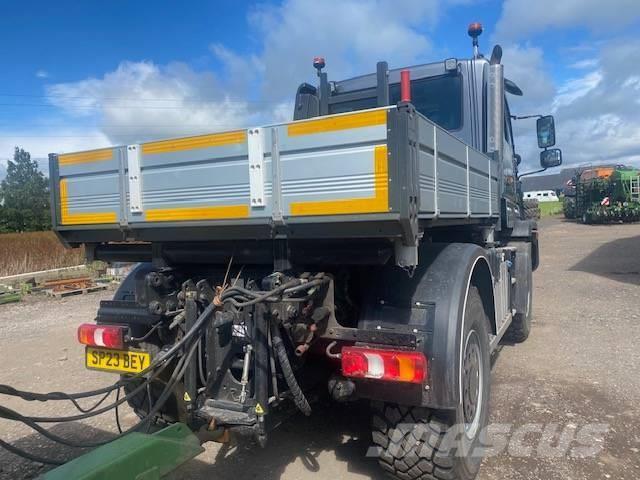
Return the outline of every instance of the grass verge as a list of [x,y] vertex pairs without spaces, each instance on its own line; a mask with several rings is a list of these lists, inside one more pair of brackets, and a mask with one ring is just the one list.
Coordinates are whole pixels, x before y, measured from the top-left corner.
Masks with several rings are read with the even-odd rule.
[[542,217],[558,215],[563,213],[563,206],[562,201],[555,201],[553,202],[540,202],[539,205],[541,216]]

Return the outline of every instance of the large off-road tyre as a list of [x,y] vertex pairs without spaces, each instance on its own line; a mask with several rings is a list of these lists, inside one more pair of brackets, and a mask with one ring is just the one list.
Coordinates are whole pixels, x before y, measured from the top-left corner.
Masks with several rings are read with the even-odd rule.
[[426,408],[405,406],[379,402],[372,403],[372,439],[378,449],[380,466],[395,478],[403,480],[472,480],[477,474],[482,458],[480,454],[489,413],[490,381],[489,320],[477,288],[472,286],[468,295],[462,334],[459,375],[459,387],[462,392],[462,399],[454,412],[438,411]]
[[576,201],[575,197],[565,197],[563,201],[563,212],[566,219],[576,219]]
[[[533,298],[533,289],[532,266],[530,261],[530,257],[524,256],[525,262],[520,262],[516,258],[515,273],[516,283],[515,287],[520,288],[526,291],[526,300],[524,310],[514,314],[512,321],[503,337],[503,341],[511,343],[520,343],[525,341],[529,336],[532,324]],[[518,248],[527,248],[523,246]]]
[[[175,361],[164,369],[158,378],[149,384],[149,389],[145,388],[131,398],[126,401],[140,419],[145,417],[161,395],[173,371]],[[182,382],[177,382],[171,395],[151,422],[152,426],[162,427],[168,424],[183,421],[186,417],[186,413],[183,400],[184,390]],[[133,301],[136,297],[136,277],[144,275],[153,269],[152,264],[141,263],[134,268],[121,284],[114,296],[114,301]],[[150,353],[152,360],[160,351],[158,344],[151,341],[137,343],[136,348]],[[143,379],[129,382],[123,388],[124,395],[132,393]]]
[[[150,410],[154,407],[157,401],[162,394],[175,366],[175,360],[163,370],[157,379],[151,382],[148,387],[138,393],[128,400],[128,404],[134,411],[139,418],[145,418]],[[169,424],[186,420],[186,413],[185,402],[183,401],[184,391],[184,385],[182,381],[178,381],[175,386],[172,393],[156,415],[152,419],[151,424],[159,427],[163,427]],[[141,342],[137,347],[150,353],[153,359],[159,352],[159,347],[153,343],[145,342]],[[139,381],[128,382],[125,386],[123,390],[125,395],[133,391],[140,384],[143,379]]]
[[540,219],[541,215],[538,199],[523,199],[524,215],[524,219]]

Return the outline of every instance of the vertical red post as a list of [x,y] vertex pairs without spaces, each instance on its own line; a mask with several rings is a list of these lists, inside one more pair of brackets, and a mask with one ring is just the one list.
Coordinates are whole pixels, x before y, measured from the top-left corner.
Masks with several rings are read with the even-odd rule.
[[411,102],[411,96],[410,75],[410,71],[407,69],[405,69],[400,71],[401,83],[401,102]]

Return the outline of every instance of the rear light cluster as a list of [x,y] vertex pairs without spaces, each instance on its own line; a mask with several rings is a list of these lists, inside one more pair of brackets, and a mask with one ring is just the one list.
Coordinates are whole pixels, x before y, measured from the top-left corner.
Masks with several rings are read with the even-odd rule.
[[78,341],[82,344],[90,346],[114,348],[115,349],[123,349],[126,327],[120,326],[85,324],[81,324],[78,329]]
[[398,382],[415,383],[422,383],[427,375],[427,362],[424,354],[417,352],[397,351],[372,349],[357,347],[344,347],[341,354],[342,372],[346,377],[375,379]]

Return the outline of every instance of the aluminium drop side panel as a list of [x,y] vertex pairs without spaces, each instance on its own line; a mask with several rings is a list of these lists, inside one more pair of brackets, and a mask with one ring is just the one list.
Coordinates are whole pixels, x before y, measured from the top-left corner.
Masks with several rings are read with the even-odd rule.
[[51,219],[51,223],[54,230],[59,226],[60,218],[60,208],[59,185],[58,156],[55,154],[49,154],[49,183],[50,197]]
[[142,204],[139,212],[132,210],[127,196],[128,221],[132,228],[147,227],[151,224],[175,226],[175,222],[196,221],[260,219],[267,223],[271,217],[271,143],[270,130],[264,129],[264,198],[261,206],[252,207],[250,197],[250,184],[247,136],[245,130],[140,144],[140,162],[142,193]]
[[[393,227],[394,218],[389,211],[387,113],[396,107],[382,108],[262,128],[263,176],[250,175],[249,153],[246,130],[143,143],[136,146],[135,159],[130,156],[131,145],[61,156],[59,160],[64,199],[55,203],[62,207],[60,231],[75,243],[123,240],[167,241],[248,238],[269,238],[273,235],[272,226],[315,225],[315,231],[325,230],[328,236],[338,238],[348,229],[349,236],[378,237],[397,236],[398,227]],[[139,201],[131,204],[131,188],[139,190]],[[252,191],[264,197],[254,206],[250,195]],[[272,156],[276,158],[279,169],[272,169]],[[129,171],[129,162],[135,162],[135,168]],[[273,180],[282,182],[274,189]]]
[[281,205],[286,224],[292,225],[311,222],[326,223],[353,221],[355,216],[362,220],[362,215],[373,214],[389,214],[388,181],[387,109],[376,109],[362,113],[332,117],[323,117],[274,127],[277,131],[279,155],[282,200]]
[[69,154],[57,154],[57,168],[53,168],[57,175],[56,196],[58,200],[59,215],[57,214],[58,227],[67,228],[78,228],[91,225],[95,228],[116,228],[120,218],[120,196],[118,154],[117,147]]
[[444,218],[454,218],[465,217],[467,212],[466,145],[440,128],[436,128],[436,162],[438,197],[439,217]]
[[485,155],[473,149],[469,149],[469,197],[471,216],[476,216],[489,217],[491,210],[490,205],[489,182],[489,167],[496,162]]
[[491,192],[490,191],[491,205],[491,216],[498,216],[500,212],[500,197],[501,193],[500,176],[503,174],[500,170],[498,161],[491,160],[490,163]]
[[433,123],[426,121],[423,117],[419,117],[418,122],[418,169],[420,200],[419,209],[421,218],[432,218],[436,216],[437,210],[436,183],[435,153],[436,137],[436,127]]
[[[249,150],[246,130],[209,134],[140,144],[135,158],[131,159],[126,146],[58,156],[59,183],[56,203],[58,230],[72,243],[120,240],[169,241],[192,241],[221,239],[270,238],[277,234],[297,238],[400,238],[405,246],[412,246],[417,236],[417,215],[422,218],[488,216],[492,198],[497,212],[497,166],[492,167],[492,184],[489,179],[490,160],[417,113],[411,105],[393,106],[262,127],[263,176],[250,175],[249,154],[254,166],[259,147]],[[130,161],[136,161],[140,172],[139,181],[130,182],[128,167]],[[141,205],[131,205],[129,188],[140,188]],[[254,196],[264,194],[259,202],[252,202]]]
[[468,145],[422,116],[418,114],[418,171],[420,194],[420,218],[427,219],[445,218],[452,219],[465,219],[469,217],[481,218],[495,216],[498,212],[498,185],[496,162]]

